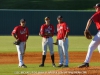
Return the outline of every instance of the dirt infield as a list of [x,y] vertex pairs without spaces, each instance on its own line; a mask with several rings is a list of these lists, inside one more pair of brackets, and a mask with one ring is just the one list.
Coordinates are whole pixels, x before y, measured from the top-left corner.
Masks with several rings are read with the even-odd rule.
[[[18,63],[17,54],[18,53],[0,53],[0,64],[17,64]],[[41,59],[42,53],[40,52],[31,52],[29,53],[25,53],[24,63],[25,62],[27,64],[37,63],[41,63]],[[86,54],[86,52],[69,52],[69,62],[71,63],[75,63],[79,62],[79,63],[84,61]],[[100,58],[100,54],[97,52],[93,52],[92,59],[91,57],[91,62],[100,62],[100,60],[97,59]],[[48,51],[46,61],[44,62],[48,63],[51,63],[51,60],[49,52]],[[59,57],[58,52],[55,52],[55,62],[57,63],[58,62],[59,64]]]
[[[29,75],[100,75],[100,67],[90,67],[88,68],[81,68],[83,69],[75,68],[62,68],[58,70],[46,72],[47,73],[32,74],[26,74]],[[18,64],[18,62],[17,53],[0,53],[0,64]],[[41,59],[42,53],[40,52],[28,52],[30,53],[25,53],[25,56],[24,61],[26,64],[41,63]],[[72,63],[82,63],[84,61],[86,54],[86,52],[69,52],[69,62]],[[100,56],[99,52],[93,52],[93,54],[90,62],[100,62]],[[49,52],[48,51],[47,56],[45,63],[51,63],[51,60]],[[55,52],[55,62],[58,63],[59,63],[59,57],[58,52]]]
[[62,68],[58,70],[50,71],[45,72],[41,72],[34,74],[27,74],[30,75],[100,75],[100,67],[90,67],[88,68]]

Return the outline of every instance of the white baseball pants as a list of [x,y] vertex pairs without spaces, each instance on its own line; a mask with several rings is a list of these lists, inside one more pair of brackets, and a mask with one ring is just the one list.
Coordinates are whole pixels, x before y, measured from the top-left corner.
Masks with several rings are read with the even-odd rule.
[[100,31],[98,31],[98,32],[94,37],[90,44],[89,45],[87,54],[84,62],[87,63],[89,63],[91,57],[94,50],[98,47],[99,52],[100,54]]
[[47,38],[42,38],[42,55],[46,55],[47,51],[47,45],[49,48],[51,56],[53,53],[54,55],[53,44],[53,38],[51,37]]
[[58,41],[58,50],[60,58],[60,60],[59,64],[63,64],[64,62],[64,65],[68,65],[69,61],[68,56],[68,47],[69,41],[68,43],[68,39],[67,37],[64,43],[63,39],[59,40]]
[[19,66],[21,66],[25,63],[23,62],[24,54],[25,50],[24,49],[26,42],[22,42],[18,45],[16,45],[17,50],[18,54]]

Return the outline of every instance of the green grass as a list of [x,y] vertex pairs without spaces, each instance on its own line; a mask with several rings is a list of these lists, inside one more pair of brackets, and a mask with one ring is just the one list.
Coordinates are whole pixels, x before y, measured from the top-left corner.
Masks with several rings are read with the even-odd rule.
[[17,75],[17,74],[28,73],[29,71],[29,73],[42,72],[52,70],[56,70],[57,68],[52,67],[51,64],[48,64],[44,67],[39,68],[38,65],[39,64],[27,64],[28,68],[19,68],[18,65],[14,64],[10,64],[12,65],[0,65],[0,75],[12,75],[16,74]]
[[[16,67],[19,65],[13,64],[10,64],[6,65],[0,65],[0,75],[20,75],[18,74],[23,75],[31,73],[36,73],[49,71],[58,70],[56,69],[61,69],[63,68],[52,67],[51,64],[46,64],[45,67],[38,67],[38,64],[27,64],[28,68],[20,68]],[[76,67],[82,63],[70,63],[69,65],[69,69],[70,67],[73,68],[71,67]],[[93,62],[89,64],[92,66],[100,66],[100,63],[95,63]]]
[[[18,68],[18,65],[16,64],[0,64],[0,75],[19,75],[17,74],[15,73],[21,73],[19,74],[23,73],[27,73],[27,72],[31,73],[35,72],[39,72],[43,71],[41,72],[47,71],[56,70],[61,68],[53,68],[51,64],[47,64],[46,62],[45,67],[41,68],[38,67],[39,64],[25,64],[29,67],[25,69],[26,68]],[[88,46],[91,40],[87,40],[84,36],[69,36],[69,51],[87,51]],[[0,46],[0,52],[2,53],[4,53],[11,52],[9,53],[13,52],[17,52],[16,49],[15,45],[13,45],[13,41],[16,40],[11,36],[0,36],[0,43],[1,41]],[[33,51],[37,52],[41,52],[42,51],[41,48],[41,42],[42,38],[38,36],[30,36],[27,42],[27,48],[26,52],[35,52]],[[80,64],[82,63],[69,63],[69,66],[72,67],[76,67]],[[96,63],[92,62],[89,64],[92,66],[100,66],[100,63]],[[55,47],[54,45],[54,50],[56,51],[58,50],[56,45]],[[53,37],[54,41],[56,41],[56,36]],[[56,63],[57,65],[59,64],[57,63]]]
[[[87,51],[88,46],[91,40],[87,40],[84,36],[69,36],[69,51]],[[0,52],[16,52],[16,48],[14,44],[13,46],[13,43],[15,39],[11,36],[0,36],[0,43],[1,41],[0,46]],[[27,47],[26,52],[32,52],[36,51],[34,52],[42,51],[41,48],[42,50],[41,40],[42,42],[42,37],[38,36],[30,36],[27,42]],[[58,48],[55,44],[54,46],[54,51],[57,51],[58,49]],[[56,40],[56,36],[53,37],[55,43]]]

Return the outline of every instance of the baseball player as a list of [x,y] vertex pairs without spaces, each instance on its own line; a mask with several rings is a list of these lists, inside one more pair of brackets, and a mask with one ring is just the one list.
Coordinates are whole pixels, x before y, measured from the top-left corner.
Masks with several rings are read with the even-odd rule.
[[53,67],[57,67],[55,65],[54,59],[54,55],[53,44],[53,38],[52,38],[54,34],[54,27],[51,23],[50,25],[50,18],[49,17],[45,17],[45,24],[44,24],[41,26],[39,35],[43,37],[42,40],[42,63],[38,66],[40,67],[44,67],[44,63],[46,58],[47,49],[47,45],[49,47],[51,58]]
[[88,51],[84,62],[82,65],[78,66],[79,68],[88,67],[89,67],[89,62],[91,57],[94,50],[98,47],[99,53],[100,51],[100,3],[97,3],[94,7],[96,11],[96,13],[94,13],[90,19],[88,21],[86,26],[85,31],[90,31],[88,30],[92,22],[92,20],[95,24],[98,31],[97,34],[96,34],[91,42],[88,47]]
[[29,33],[28,29],[25,25],[26,23],[25,19],[21,19],[20,21],[20,25],[17,26],[13,29],[12,34],[12,35],[17,41],[20,40],[20,43],[16,45],[17,50],[18,54],[19,66],[19,67],[23,68],[27,68],[28,67],[24,64],[23,60],[26,47],[26,42],[28,39]]
[[[61,15],[57,17],[58,22],[57,27],[57,37],[58,43],[57,41],[58,45],[58,50],[60,58],[59,66],[57,67],[68,67],[69,60],[68,57],[68,37],[69,29],[68,25],[64,22],[63,21],[63,17]],[[65,57],[65,58],[64,59],[64,57]]]

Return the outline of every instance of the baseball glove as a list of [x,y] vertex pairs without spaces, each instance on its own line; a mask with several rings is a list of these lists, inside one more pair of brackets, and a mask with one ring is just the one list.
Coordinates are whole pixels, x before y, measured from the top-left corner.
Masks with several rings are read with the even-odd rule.
[[92,35],[91,35],[90,31],[84,31],[84,36],[88,39],[92,39]]
[[15,40],[13,44],[18,45],[19,45],[21,41],[19,40],[16,41]]
[[58,45],[58,41],[57,39],[55,43],[53,43],[54,45]]
[[59,44],[55,42],[55,43],[52,44],[57,45]]

